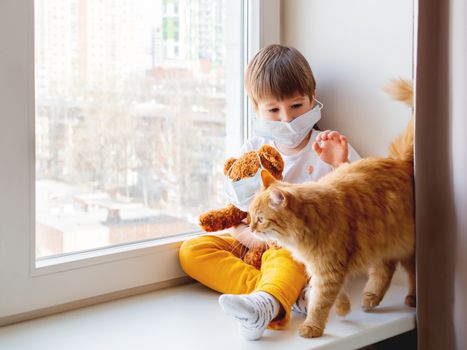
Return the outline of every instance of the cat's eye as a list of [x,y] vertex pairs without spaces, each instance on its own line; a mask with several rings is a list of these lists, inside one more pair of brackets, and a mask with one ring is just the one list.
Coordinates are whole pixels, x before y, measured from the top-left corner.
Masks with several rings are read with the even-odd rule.
[[257,220],[258,223],[262,223],[263,222],[263,218],[262,217],[258,217]]

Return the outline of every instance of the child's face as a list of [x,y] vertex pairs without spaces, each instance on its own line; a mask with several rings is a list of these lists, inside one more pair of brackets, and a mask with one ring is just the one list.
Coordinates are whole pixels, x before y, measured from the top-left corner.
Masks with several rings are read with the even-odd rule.
[[301,95],[299,92],[282,100],[277,100],[273,97],[262,100],[258,102],[258,117],[262,119],[273,121],[291,122],[293,120],[297,117],[311,110],[314,105],[314,100],[310,100],[309,95]]

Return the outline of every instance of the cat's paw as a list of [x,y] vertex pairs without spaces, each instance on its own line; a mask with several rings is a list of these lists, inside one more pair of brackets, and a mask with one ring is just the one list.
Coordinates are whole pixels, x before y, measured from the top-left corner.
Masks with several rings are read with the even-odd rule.
[[408,306],[412,307],[416,307],[416,296],[414,295],[407,295],[405,299],[405,304]]
[[319,327],[316,323],[310,323],[304,322],[299,328],[299,335],[302,337],[306,338],[310,338],[319,337],[323,335],[324,329],[323,327]]
[[339,299],[336,301],[335,308],[337,315],[342,316],[342,317],[347,315],[350,311],[351,309],[351,305],[348,299],[349,298],[341,298],[343,299]]
[[366,312],[372,311],[375,307],[379,305],[380,299],[378,296],[373,293],[369,292],[365,292],[363,296],[362,307],[362,309]]

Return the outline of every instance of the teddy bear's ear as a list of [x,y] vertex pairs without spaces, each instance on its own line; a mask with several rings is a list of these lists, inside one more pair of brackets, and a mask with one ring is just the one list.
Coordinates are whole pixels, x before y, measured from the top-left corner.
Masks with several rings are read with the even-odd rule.
[[267,164],[263,164],[263,166],[267,167],[271,167],[274,173],[282,173],[282,172],[284,168],[284,162],[279,152],[273,147],[269,145],[264,145],[258,150],[262,163],[264,159],[265,160]]
[[227,173],[231,167],[237,160],[236,158],[230,157],[232,158],[227,159],[224,165],[224,175],[227,175]]

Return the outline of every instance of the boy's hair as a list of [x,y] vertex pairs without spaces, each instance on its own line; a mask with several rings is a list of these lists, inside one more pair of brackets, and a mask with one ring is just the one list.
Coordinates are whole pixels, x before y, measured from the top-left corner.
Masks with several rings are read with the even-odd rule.
[[253,58],[248,65],[245,75],[245,87],[248,94],[252,100],[254,109],[257,110],[259,101],[265,98],[274,98],[278,100],[282,100],[293,95],[298,92],[302,95],[308,95],[311,102],[316,86],[316,82],[309,64],[305,58],[297,49],[276,44],[270,45],[260,50]]

